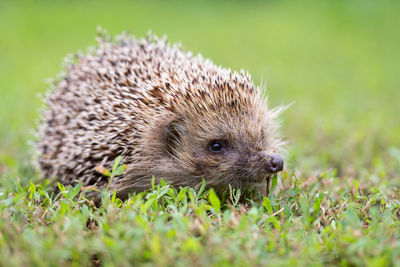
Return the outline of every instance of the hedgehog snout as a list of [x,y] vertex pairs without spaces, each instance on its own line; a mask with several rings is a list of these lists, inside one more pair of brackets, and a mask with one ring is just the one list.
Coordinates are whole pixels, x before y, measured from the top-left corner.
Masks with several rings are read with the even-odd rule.
[[269,172],[274,173],[276,173],[282,171],[284,165],[284,161],[283,160],[279,155],[275,154],[271,155],[270,155],[266,163],[266,168]]
[[272,154],[267,152],[267,151],[264,151],[260,152],[261,155],[264,160],[264,166],[266,170],[270,173],[277,173],[283,170],[284,162],[282,158],[282,157],[277,154]]

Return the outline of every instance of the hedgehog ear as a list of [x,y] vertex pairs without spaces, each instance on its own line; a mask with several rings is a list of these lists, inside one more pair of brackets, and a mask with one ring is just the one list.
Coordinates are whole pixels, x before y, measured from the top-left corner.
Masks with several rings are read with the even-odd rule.
[[166,148],[169,154],[170,154],[174,155],[175,149],[179,143],[181,139],[181,131],[182,129],[181,122],[179,119],[175,119],[171,121],[165,126],[164,133],[165,131]]

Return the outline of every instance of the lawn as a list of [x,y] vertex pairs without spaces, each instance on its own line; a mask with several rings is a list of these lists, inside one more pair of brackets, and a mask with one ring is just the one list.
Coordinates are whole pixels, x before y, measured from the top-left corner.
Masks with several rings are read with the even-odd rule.
[[[0,3],[0,265],[49,266],[90,265],[120,266],[139,265],[305,265],[384,266],[399,265],[400,255],[400,34],[400,1],[371,1],[352,0],[344,1],[202,1],[197,3],[186,1],[17,1],[5,0]],[[53,196],[47,181],[37,176],[30,163],[30,144],[42,105],[39,95],[50,89],[46,79],[56,77],[62,70],[62,61],[65,56],[95,44],[96,29],[100,25],[114,35],[126,30],[140,38],[150,30],[157,35],[167,35],[170,42],[181,42],[185,48],[213,60],[216,64],[238,70],[247,69],[257,84],[263,84],[268,92],[270,106],[292,104],[281,117],[282,133],[287,141],[286,171],[278,176],[283,186],[266,198],[253,200],[238,200],[238,192],[233,192],[225,199],[220,199],[207,190],[184,188],[175,189],[162,184],[122,202],[105,192],[101,207],[95,207],[90,200],[77,196],[81,187],[61,188],[62,193]]]

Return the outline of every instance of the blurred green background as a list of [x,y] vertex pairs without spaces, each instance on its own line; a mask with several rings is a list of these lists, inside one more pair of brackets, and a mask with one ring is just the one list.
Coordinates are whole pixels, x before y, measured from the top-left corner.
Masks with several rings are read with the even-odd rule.
[[293,103],[282,117],[282,131],[288,142],[290,168],[295,169],[301,174],[308,175],[332,168],[344,175],[356,175],[363,169],[373,167],[399,156],[400,140],[400,1],[341,0],[333,1],[176,1],[9,1],[1,0],[0,8],[0,173],[7,169],[12,171],[29,161],[29,148],[27,142],[31,137],[42,104],[37,95],[49,89],[44,79],[54,77],[62,70],[61,63],[65,56],[95,44],[96,28],[100,25],[114,35],[126,30],[138,37],[144,36],[149,30],[158,35],[167,35],[171,42],[181,42],[186,49],[198,52],[211,59],[217,64],[232,68],[249,70],[257,84],[267,84],[271,106]]

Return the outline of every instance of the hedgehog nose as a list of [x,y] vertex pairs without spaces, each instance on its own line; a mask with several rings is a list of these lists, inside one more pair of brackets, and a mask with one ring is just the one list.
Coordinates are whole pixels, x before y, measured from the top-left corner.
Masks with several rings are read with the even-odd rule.
[[282,171],[284,163],[283,159],[278,155],[274,154],[273,155],[269,155],[268,159],[266,163],[266,169],[271,173],[276,173]]

